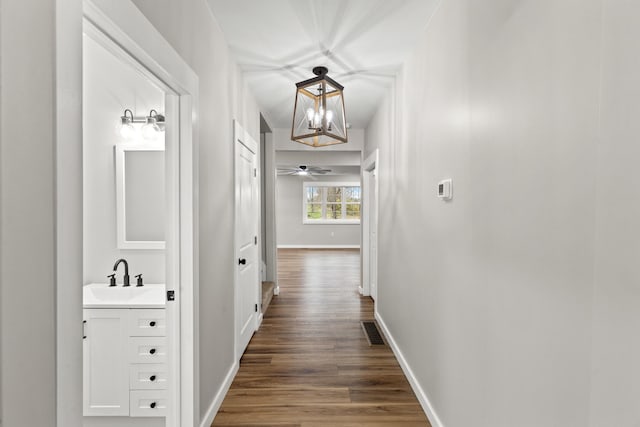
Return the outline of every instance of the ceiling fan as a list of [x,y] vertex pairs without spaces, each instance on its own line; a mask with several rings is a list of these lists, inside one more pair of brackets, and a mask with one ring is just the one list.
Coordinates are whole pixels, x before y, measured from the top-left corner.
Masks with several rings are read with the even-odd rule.
[[304,176],[323,175],[332,171],[329,169],[325,169],[320,167],[303,165],[300,165],[296,167],[288,167],[278,168],[277,171],[278,175],[291,175]]

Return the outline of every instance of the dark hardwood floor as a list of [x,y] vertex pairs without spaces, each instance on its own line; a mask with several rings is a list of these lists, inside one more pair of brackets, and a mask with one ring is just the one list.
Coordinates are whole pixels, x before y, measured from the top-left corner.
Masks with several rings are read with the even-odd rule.
[[274,297],[261,326],[252,339],[241,361],[240,368],[212,426],[285,426],[290,427],[345,426],[397,427],[430,426],[398,363],[388,346],[369,346],[359,321],[373,319],[373,301],[368,297],[361,297],[358,292],[360,280],[360,256],[358,250],[316,250],[282,249],[278,251],[280,296]]

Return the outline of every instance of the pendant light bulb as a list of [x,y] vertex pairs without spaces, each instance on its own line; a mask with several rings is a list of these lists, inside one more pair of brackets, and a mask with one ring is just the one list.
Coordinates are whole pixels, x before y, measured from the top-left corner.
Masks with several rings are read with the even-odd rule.
[[326,120],[328,125],[332,122],[333,118],[333,111],[329,110],[326,113]]
[[326,113],[326,123],[327,129],[328,131],[332,131],[332,124],[333,116],[333,112],[332,110],[328,110]]

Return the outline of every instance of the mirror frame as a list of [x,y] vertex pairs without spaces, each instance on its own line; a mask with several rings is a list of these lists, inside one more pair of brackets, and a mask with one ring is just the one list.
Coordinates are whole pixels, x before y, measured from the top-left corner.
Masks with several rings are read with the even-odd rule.
[[125,185],[126,181],[125,164],[125,160],[126,152],[135,151],[165,151],[164,142],[146,142],[142,143],[136,142],[125,142],[114,145],[115,161],[116,199],[116,222],[117,244],[118,249],[145,249],[164,250],[166,246],[166,241],[139,241],[127,240],[126,231],[126,194]]

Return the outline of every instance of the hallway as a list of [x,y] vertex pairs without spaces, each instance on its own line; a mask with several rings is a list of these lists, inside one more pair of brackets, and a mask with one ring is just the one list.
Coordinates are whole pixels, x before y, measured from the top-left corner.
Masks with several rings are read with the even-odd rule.
[[358,250],[315,250],[279,249],[278,254],[280,295],[274,298],[259,329],[253,337],[241,362],[239,371],[212,426],[231,426],[248,425],[255,426],[278,425],[291,427],[334,426],[430,426],[401,369],[388,346],[369,347],[360,324],[361,320],[373,319],[373,303],[369,297],[361,297],[357,290],[360,279],[360,256]]

